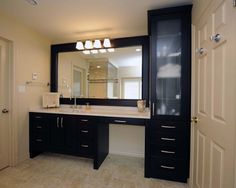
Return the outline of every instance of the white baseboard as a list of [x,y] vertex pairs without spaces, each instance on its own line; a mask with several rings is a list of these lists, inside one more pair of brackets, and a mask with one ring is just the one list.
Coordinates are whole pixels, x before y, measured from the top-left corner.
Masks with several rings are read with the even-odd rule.
[[109,154],[118,155],[120,155],[132,157],[144,158],[144,154],[142,153],[132,153],[117,151],[109,151]]

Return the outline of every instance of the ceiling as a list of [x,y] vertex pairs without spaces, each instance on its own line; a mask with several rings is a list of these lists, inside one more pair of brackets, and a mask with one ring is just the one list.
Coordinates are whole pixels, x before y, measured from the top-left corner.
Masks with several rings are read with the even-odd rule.
[[32,6],[25,0],[0,0],[0,11],[14,18],[50,39],[52,43],[71,42],[78,40],[90,39],[107,37],[114,38],[142,35],[147,35],[147,10],[189,4],[193,1],[191,0],[37,0],[38,4],[37,6]]

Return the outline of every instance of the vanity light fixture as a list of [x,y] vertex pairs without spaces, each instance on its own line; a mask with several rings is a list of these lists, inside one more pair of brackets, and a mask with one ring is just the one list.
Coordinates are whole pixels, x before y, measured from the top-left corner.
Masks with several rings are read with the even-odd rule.
[[109,38],[105,38],[103,41],[103,42],[99,39],[95,39],[94,41],[90,40],[86,40],[85,42],[79,41],[77,41],[76,45],[76,49],[83,51],[83,53],[87,55],[90,54],[97,54],[98,52],[103,53],[109,52],[113,52],[116,50],[113,48],[111,48],[111,43]]

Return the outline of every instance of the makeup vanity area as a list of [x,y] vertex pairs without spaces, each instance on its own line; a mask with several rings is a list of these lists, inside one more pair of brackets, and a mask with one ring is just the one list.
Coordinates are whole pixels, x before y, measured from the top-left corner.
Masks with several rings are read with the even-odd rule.
[[[110,53],[102,54],[93,54],[86,56],[81,51],[76,49],[76,43],[55,44],[51,46],[51,92],[60,92],[60,107],[50,109],[38,107],[30,109],[29,115],[30,119],[30,157],[32,158],[45,151],[74,155],[93,159],[93,169],[99,169],[109,152],[109,124],[116,124],[127,126],[145,126],[145,163],[144,176],[182,182],[186,182],[189,175],[190,129],[191,61],[191,6],[186,6],[148,11],[148,36],[142,36],[125,38],[111,39],[111,47],[115,49],[114,56]],[[147,109],[143,112],[137,112],[137,101],[141,99],[145,100]],[[124,64],[115,63],[119,57]],[[82,64],[78,64],[74,59],[79,59]],[[127,59],[132,59],[129,68]],[[131,77],[132,70],[138,70]],[[136,88],[135,93],[129,88]]]

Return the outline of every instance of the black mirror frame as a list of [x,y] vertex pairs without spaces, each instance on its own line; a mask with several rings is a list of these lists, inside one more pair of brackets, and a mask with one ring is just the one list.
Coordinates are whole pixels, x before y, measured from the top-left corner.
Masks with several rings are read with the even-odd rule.
[[[114,48],[134,46],[142,46],[142,99],[147,101],[147,105],[148,105],[149,97],[149,37],[147,36],[135,36],[137,37],[133,37],[121,38],[111,39],[111,44]],[[53,92],[57,92],[58,90],[58,53],[63,52],[70,52],[79,51],[75,48],[76,44],[77,43],[66,43],[62,44],[57,44],[51,45],[51,72],[50,91]],[[88,103],[92,105],[117,106],[136,106],[137,104],[137,99],[97,99],[89,98],[77,98],[76,100],[77,104],[84,105]],[[73,104],[74,100],[69,98],[60,98],[60,104]]]

